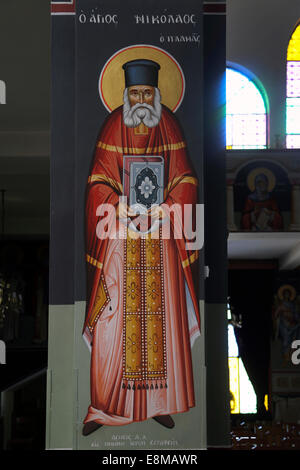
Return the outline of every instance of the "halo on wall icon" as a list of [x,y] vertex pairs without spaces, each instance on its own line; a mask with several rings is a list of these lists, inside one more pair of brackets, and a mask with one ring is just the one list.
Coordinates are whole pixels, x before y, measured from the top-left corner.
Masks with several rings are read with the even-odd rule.
[[162,99],[162,103],[174,112],[176,112],[180,106],[184,97],[185,89],[185,80],[183,72],[179,64],[171,54],[164,50],[156,46],[150,45],[133,45],[122,49],[113,54],[105,64],[100,73],[98,88],[101,100],[106,109],[110,112],[123,104],[123,95],[125,86],[124,73],[122,65],[130,60],[143,59],[148,59],[159,63],[160,67],[158,83]]
[[286,284],[284,285],[282,285],[278,290],[278,296],[280,300],[284,300],[284,292],[287,291],[289,292],[290,296],[290,300],[293,301],[296,297],[296,290],[292,285]]
[[247,178],[247,184],[250,190],[253,191],[255,190],[255,181],[257,176],[259,175],[263,175],[267,178],[268,184],[268,191],[271,193],[276,185],[276,178],[273,172],[267,168],[259,167],[256,168],[250,172]]

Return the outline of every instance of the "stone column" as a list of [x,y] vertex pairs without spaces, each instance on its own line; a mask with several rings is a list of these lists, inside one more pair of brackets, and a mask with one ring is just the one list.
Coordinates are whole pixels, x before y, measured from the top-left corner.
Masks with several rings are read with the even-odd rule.
[[[227,254],[227,226],[226,187],[228,182],[226,176],[226,157],[225,150],[226,124],[225,115],[220,119],[220,112],[226,100],[226,90],[223,78],[226,65],[226,25],[225,4],[205,1],[203,6],[205,11],[203,21],[204,50],[203,75],[204,92],[203,101],[204,120],[203,133],[204,141],[203,152],[204,156],[205,206],[205,265],[209,267],[209,276],[205,281],[205,332],[206,396],[207,432],[207,448],[225,448],[231,446],[230,433],[230,407],[228,361],[227,310],[226,306],[228,293],[227,282],[228,261]],[[219,14],[222,7],[224,14]],[[219,5],[218,11],[214,5]],[[231,202],[231,211],[233,206]]]
[[289,230],[294,231],[300,231],[300,185],[298,181],[297,183],[292,186],[291,205],[291,223],[289,229]]
[[228,184],[227,182],[227,227],[230,232],[234,231],[238,231],[234,220],[234,202],[233,189],[233,185],[232,183]]

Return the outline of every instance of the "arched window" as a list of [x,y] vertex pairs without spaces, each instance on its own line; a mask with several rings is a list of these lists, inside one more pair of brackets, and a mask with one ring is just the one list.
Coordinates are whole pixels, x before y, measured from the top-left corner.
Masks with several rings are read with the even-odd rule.
[[262,149],[267,147],[267,128],[268,100],[265,92],[259,81],[249,74],[246,74],[232,67],[227,67],[226,72],[226,149]]
[[298,23],[290,39],[287,51],[287,81],[286,104],[286,148],[300,148],[300,23]]
[[229,378],[230,400],[230,409],[232,414],[248,414],[257,412],[257,398],[252,384],[249,378],[241,358],[239,354],[239,350],[234,331],[234,321],[231,313],[230,306],[228,303],[227,307],[228,329],[228,356]]

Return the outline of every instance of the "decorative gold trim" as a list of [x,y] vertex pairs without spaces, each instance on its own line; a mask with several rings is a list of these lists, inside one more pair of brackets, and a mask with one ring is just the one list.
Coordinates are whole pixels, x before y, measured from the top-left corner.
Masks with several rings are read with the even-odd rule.
[[[161,382],[167,380],[166,345],[166,337],[164,295],[162,243],[160,231],[160,239],[152,239],[150,235],[133,241],[129,235],[124,245],[124,259],[123,338],[123,381],[124,387],[139,386],[150,388],[155,386],[157,379]],[[131,385],[127,382],[134,382],[138,385]]]
[[174,151],[179,150],[186,147],[186,143],[184,141],[173,144],[166,144],[159,146],[151,148],[152,147],[145,149],[147,150],[146,153],[149,153],[158,152],[170,150]]
[[190,265],[192,264],[198,259],[199,255],[199,251],[197,249],[192,255],[182,262],[183,269]]
[[198,186],[198,182],[197,178],[189,176],[184,176],[186,177],[177,177],[175,178],[168,184],[167,189],[168,192],[176,186],[177,184],[188,183]]
[[177,177],[172,180],[164,191],[164,198],[165,200],[167,196],[170,191],[179,184],[185,183],[189,183],[197,186],[198,185],[198,181],[197,178],[189,176],[185,176],[187,177]]
[[107,144],[101,141],[99,141],[97,145],[97,147],[102,149],[105,150],[114,152],[123,153],[123,151],[122,147],[117,146],[113,145]]
[[106,306],[111,299],[110,299],[105,281],[104,276],[102,275],[99,283],[96,295],[94,304],[89,321],[89,326],[91,331],[93,331],[95,325]]
[[94,258],[87,254],[86,257],[87,262],[88,262],[99,269],[102,269],[103,268],[103,264],[102,263],[98,261]]
[[167,151],[169,150],[174,151],[179,150],[186,147],[186,143],[184,141],[172,144],[165,144],[160,146],[154,147],[147,147],[141,148],[133,147],[135,148],[127,147],[123,147],[107,144],[101,141],[99,141],[97,145],[98,147],[104,150],[115,152],[122,154],[142,154],[140,155],[147,154],[158,153],[163,151]]
[[142,123],[140,123],[140,125],[134,128],[134,134],[137,135],[148,135],[149,133],[149,128]]
[[98,182],[102,182],[107,183],[111,186],[116,189],[122,193],[123,192],[123,188],[122,184],[115,180],[103,174],[94,174],[88,177],[88,183]]

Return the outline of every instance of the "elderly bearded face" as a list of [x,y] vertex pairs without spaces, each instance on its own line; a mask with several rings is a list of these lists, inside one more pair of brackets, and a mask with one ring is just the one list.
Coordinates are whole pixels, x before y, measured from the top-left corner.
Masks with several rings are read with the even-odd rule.
[[125,89],[123,98],[124,102],[123,111],[123,116],[124,122],[127,127],[136,127],[142,123],[149,128],[157,126],[160,120],[162,108],[160,103],[161,99],[159,89],[154,87],[145,85],[134,85]]

